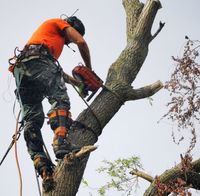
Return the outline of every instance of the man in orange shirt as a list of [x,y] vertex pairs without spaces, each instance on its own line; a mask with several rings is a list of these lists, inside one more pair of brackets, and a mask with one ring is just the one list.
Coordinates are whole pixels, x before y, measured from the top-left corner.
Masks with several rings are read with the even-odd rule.
[[[70,152],[79,150],[79,148],[69,142],[67,138],[67,134],[72,122],[70,111],[70,104],[69,99],[63,79],[63,72],[57,60],[61,54],[64,46],[72,43],[76,44],[83,60],[86,66],[91,69],[91,63],[90,52],[87,44],[83,37],[85,30],[83,23],[76,17],[72,16],[63,20],[58,18],[45,21],[33,34],[19,55],[15,56],[16,62],[8,69],[13,72],[16,82],[18,99],[22,108],[24,127],[24,136],[30,156],[34,163],[35,168],[41,176],[43,180],[43,185],[52,181],[53,166],[43,148],[43,141],[41,131],[44,121],[44,114],[42,106],[42,100],[46,97],[51,105],[51,109],[48,113],[49,121],[51,128],[54,132],[53,144],[53,148],[56,158],[61,159]],[[70,82],[71,82],[78,86],[78,81],[69,78]],[[51,188],[47,187],[45,191],[49,191]]]

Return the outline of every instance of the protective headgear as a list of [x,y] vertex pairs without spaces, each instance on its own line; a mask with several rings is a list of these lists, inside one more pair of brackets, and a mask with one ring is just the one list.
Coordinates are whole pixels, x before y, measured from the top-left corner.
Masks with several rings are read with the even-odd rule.
[[70,16],[72,17],[69,17],[63,20],[67,21],[73,28],[74,28],[83,36],[85,33],[85,28],[81,20],[79,19],[75,16]]

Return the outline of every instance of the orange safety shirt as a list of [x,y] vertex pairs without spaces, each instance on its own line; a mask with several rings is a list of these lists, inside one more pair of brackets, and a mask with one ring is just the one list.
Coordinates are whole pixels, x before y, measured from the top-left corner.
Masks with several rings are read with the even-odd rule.
[[[50,19],[41,24],[37,30],[33,33],[31,37],[28,41],[26,45],[35,44],[44,44],[49,50],[52,56],[53,54],[54,58],[58,59],[63,49],[65,42],[65,38],[63,30],[66,28],[70,27],[70,24],[63,20],[59,18],[54,18],[56,19]],[[9,66],[9,71],[13,72],[15,67],[13,64]]]
[[63,49],[65,43],[65,39],[63,30],[71,25],[67,23],[67,22],[61,19],[57,18],[53,19],[50,19],[46,21],[42,24],[39,27],[33,34],[29,40],[28,39],[27,45],[34,44],[43,44],[48,47],[49,50],[52,55],[57,59],[58,59]]

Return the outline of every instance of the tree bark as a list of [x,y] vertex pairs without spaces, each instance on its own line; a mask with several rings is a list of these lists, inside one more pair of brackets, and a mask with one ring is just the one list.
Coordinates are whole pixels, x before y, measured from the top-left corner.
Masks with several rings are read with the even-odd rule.
[[[127,101],[135,100],[145,98],[153,95],[160,90],[163,86],[160,81],[156,82],[152,85],[148,85],[139,89],[135,89],[131,86],[144,62],[148,53],[148,47],[150,43],[156,36],[163,26],[162,24],[158,30],[153,36],[151,33],[153,22],[158,10],[161,6],[159,0],[147,0],[145,5],[137,0],[123,0],[124,9],[125,9],[127,17],[127,44],[116,61],[110,66],[105,84],[105,86],[89,107],[81,113],[76,120],[80,124],[74,127],[70,130],[69,137],[72,142],[77,145],[82,146],[94,145],[98,138],[101,134],[103,129],[105,126],[119,110],[123,104]],[[47,193],[43,193],[43,196],[75,196],[78,191],[81,181],[89,156],[89,152],[87,152],[78,157],[75,156],[71,158],[70,155],[65,157],[62,161],[60,161],[56,167],[54,178],[57,184],[57,185],[54,191]]]

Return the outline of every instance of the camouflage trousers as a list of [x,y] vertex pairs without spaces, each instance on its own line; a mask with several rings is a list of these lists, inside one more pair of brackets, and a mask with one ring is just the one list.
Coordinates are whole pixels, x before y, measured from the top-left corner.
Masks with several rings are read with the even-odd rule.
[[46,155],[43,148],[43,140],[41,132],[45,117],[42,104],[43,99],[47,98],[49,103],[51,104],[51,108],[49,112],[57,109],[62,108],[68,110],[70,109],[70,105],[69,98],[67,93],[65,84],[62,78],[62,74],[59,68],[52,60],[48,59],[33,59],[23,63],[22,62],[15,66],[14,73],[17,89],[17,96],[21,106],[23,116],[24,128],[24,136],[28,150],[32,160],[35,160],[36,157],[39,156],[46,158]]

